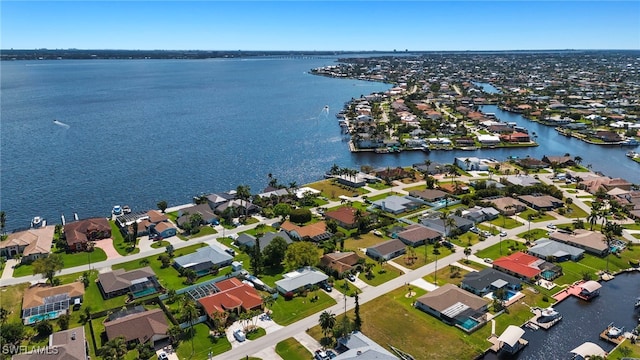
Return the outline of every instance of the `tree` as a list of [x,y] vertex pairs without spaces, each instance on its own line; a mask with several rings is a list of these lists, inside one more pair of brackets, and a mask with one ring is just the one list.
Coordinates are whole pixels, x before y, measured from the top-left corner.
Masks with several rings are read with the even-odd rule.
[[130,237],[130,242],[134,243],[134,247],[136,241],[138,230],[138,222],[136,221],[135,220],[132,224],[132,231]]
[[174,346],[178,344],[178,343],[182,337],[183,333],[183,329],[181,328],[177,325],[171,325],[168,330],[168,332],[167,332],[170,337],[171,342]]
[[284,259],[285,255],[288,245],[284,238],[280,236],[276,236],[265,248],[263,252],[264,256],[265,265],[272,267],[279,267]]
[[262,302],[266,313],[270,313],[270,309],[269,311],[270,306],[274,304],[276,299],[270,294],[266,294],[262,296]]
[[62,314],[57,320],[58,326],[59,326],[61,330],[66,330],[69,328],[70,316],[71,315],[66,314]]
[[607,222],[603,229],[603,233],[605,237],[604,241],[605,241],[607,245],[606,262],[606,272],[609,273],[609,254],[610,254],[613,241],[616,239],[616,236],[622,234],[622,228],[620,224],[609,222]]
[[328,338],[329,333],[332,332],[336,324],[336,318],[334,314],[329,311],[326,311],[322,312],[319,318],[319,324],[321,327],[324,338]]
[[183,299],[182,309],[181,313],[182,317],[189,325],[189,332],[191,341],[192,349],[192,356],[195,352],[194,345],[194,339],[195,335],[193,329],[193,322],[198,318],[199,314],[198,308],[197,308],[195,303],[190,296],[184,296]]
[[4,236],[5,232],[6,220],[6,215],[5,211],[0,211],[0,229],[1,233],[0,235]]
[[162,264],[162,268],[166,268],[170,266],[171,262],[171,259],[169,255],[165,253],[161,253],[163,254],[160,254],[158,259],[159,259]]
[[290,205],[285,203],[280,203],[275,205],[273,209],[274,213],[274,215],[279,216],[280,216],[283,221],[290,214],[292,209]]
[[125,339],[122,335],[117,337],[106,342],[99,350],[98,353],[103,359],[108,360],[118,360],[123,359],[127,353],[127,348]]
[[53,287],[54,283],[55,274],[64,268],[64,263],[63,259],[60,255],[56,254],[51,254],[44,258],[37,259],[33,264],[33,275],[40,274],[50,282]]
[[528,229],[527,236],[526,236],[529,241],[531,240],[531,235],[530,231],[531,221],[533,220],[534,216],[533,214],[529,214],[527,215],[528,225]]
[[138,351],[138,359],[143,360],[147,360],[154,356],[155,352],[150,342],[143,344],[139,344],[135,347]]
[[203,218],[201,214],[196,212],[196,213],[191,214],[189,217],[189,224],[190,222],[192,228],[192,232],[196,229],[200,228],[199,227],[203,222]]
[[591,211],[587,218],[587,220],[590,224],[590,230],[593,231],[593,227],[597,222],[601,214],[602,204],[602,202],[598,201],[593,201],[591,205]]
[[244,206],[245,218],[247,217],[248,211],[248,207],[247,202],[251,195],[250,191],[250,187],[247,185],[239,185],[236,190],[236,195],[239,199],[244,201]]
[[40,337],[46,337],[53,333],[53,326],[48,320],[45,320],[38,322],[35,327],[35,329]]
[[471,255],[472,251],[470,247],[465,247],[464,250],[464,255],[466,256],[466,260],[467,264],[469,262],[468,257]]
[[6,320],[9,314],[9,311],[3,307],[0,307],[0,324],[3,324]]
[[260,249],[260,239],[258,236],[255,241],[255,245],[251,248],[249,252],[250,258],[250,266],[252,271],[255,276],[258,276],[262,274],[262,269],[264,260],[262,253]]
[[440,254],[439,249],[439,245],[437,242],[434,246],[433,253],[435,256],[435,262],[434,281],[437,286],[437,267],[438,255]]
[[360,310],[358,293],[356,290],[355,294],[355,298],[354,317],[355,315],[354,322],[354,330],[359,331],[361,330],[362,324],[362,320],[360,316]]
[[22,322],[7,322],[0,325],[0,341],[1,339],[3,344],[18,344],[25,336],[25,327]]
[[167,201],[163,200],[162,200],[157,203],[157,205],[158,209],[163,213],[165,213],[166,208],[167,210],[168,205]]
[[318,249],[316,245],[310,242],[304,241],[300,241],[289,245],[285,254],[284,262],[287,270],[294,270],[306,266],[315,266],[319,260]]
[[311,220],[312,216],[311,211],[308,209],[301,208],[301,209],[292,209],[289,215],[289,218],[291,222],[301,224],[305,223]]
[[189,284],[193,284],[197,278],[197,273],[192,269],[187,269],[183,271],[183,274],[186,278],[186,283]]

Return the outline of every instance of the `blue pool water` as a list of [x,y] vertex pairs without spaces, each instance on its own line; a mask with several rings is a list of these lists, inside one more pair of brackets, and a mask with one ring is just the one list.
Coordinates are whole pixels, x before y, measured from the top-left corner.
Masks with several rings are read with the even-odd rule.
[[470,318],[469,318],[460,324],[464,329],[470,330],[472,329],[480,323]]
[[549,270],[546,270],[541,273],[541,277],[547,280],[551,280],[555,274],[554,272]]
[[60,312],[58,311],[54,311],[43,314],[35,315],[28,318],[27,324],[33,324],[40,321],[57,318]]

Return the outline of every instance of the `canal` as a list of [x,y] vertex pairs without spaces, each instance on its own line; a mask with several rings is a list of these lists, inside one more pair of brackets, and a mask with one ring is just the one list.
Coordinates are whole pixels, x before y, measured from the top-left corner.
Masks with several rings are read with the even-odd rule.
[[[640,275],[636,273],[624,273],[616,276],[614,280],[603,282],[600,295],[589,302],[581,300],[575,297],[570,297],[553,307],[563,315],[563,319],[549,330],[539,330],[535,331],[525,327],[524,338],[530,343],[524,349],[513,358],[521,360],[557,359],[571,359],[570,351],[585,342],[593,342],[609,352],[614,348],[614,344],[600,339],[599,334],[611,323],[618,327],[624,327],[624,331],[630,331],[638,325],[638,319],[640,312],[634,309],[635,300],[640,294]],[[483,358],[486,360],[499,359],[495,354],[489,353]]]

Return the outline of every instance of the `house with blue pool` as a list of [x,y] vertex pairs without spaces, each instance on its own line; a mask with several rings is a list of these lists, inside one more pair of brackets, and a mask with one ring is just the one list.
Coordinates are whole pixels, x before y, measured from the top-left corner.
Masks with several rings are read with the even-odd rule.
[[417,299],[415,303],[415,307],[433,316],[450,325],[455,326],[470,334],[486,323],[487,319],[486,315],[489,302],[485,299],[464,290],[452,284],[447,284],[433,291],[428,293]]

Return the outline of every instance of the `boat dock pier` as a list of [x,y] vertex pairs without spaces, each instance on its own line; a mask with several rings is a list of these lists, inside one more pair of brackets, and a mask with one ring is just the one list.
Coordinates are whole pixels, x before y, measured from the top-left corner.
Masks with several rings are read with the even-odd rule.
[[533,326],[527,326],[533,329],[535,329],[535,327],[541,328],[547,330],[559,322],[562,318],[562,316],[547,322],[541,322],[537,321],[544,315],[542,313],[544,309],[536,308],[532,308],[531,310],[534,315],[534,317],[529,320],[527,324],[533,324]]

